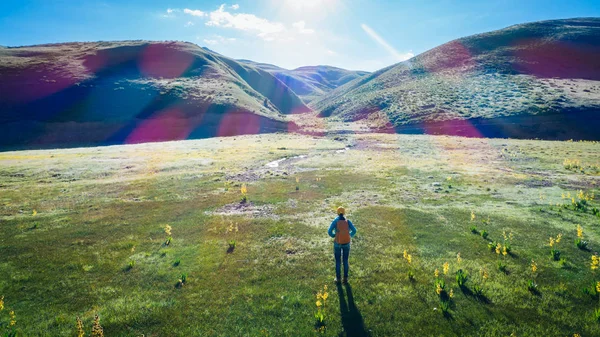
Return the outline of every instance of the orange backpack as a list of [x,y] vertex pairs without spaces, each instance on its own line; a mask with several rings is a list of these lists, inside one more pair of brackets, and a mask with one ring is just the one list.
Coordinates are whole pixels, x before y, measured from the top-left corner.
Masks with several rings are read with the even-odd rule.
[[338,220],[336,225],[335,242],[339,244],[346,244],[350,243],[351,239],[349,229],[349,225],[347,220]]

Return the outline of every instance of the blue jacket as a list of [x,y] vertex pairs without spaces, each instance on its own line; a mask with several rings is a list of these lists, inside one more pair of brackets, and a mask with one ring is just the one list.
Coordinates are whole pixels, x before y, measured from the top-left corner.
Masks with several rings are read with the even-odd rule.
[[[335,237],[336,226],[338,220],[341,220],[340,216],[339,216],[334,219],[329,228],[328,231],[329,236],[333,238]],[[346,218],[344,218],[348,223],[350,232],[350,236],[353,237],[356,233],[356,229],[352,223],[351,221]],[[334,245],[338,245],[338,244],[334,242]]]

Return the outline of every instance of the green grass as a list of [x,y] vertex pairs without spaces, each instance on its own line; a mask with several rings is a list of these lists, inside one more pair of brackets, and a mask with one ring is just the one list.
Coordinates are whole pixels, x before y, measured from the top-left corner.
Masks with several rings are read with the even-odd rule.
[[[593,192],[599,195],[597,176],[564,169],[563,158],[578,156],[585,162],[600,156],[597,144],[589,143],[466,139],[462,138],[362,134],[339,141],[297,136],[267,135],[117,147],[0,153],[0,176],[4,177],[0,191],[0,292],[6,308],[0,312],[0,333],[9,322],[9,310],[16,312],[16,328],[22,336],[74,336],[79,315],[89,336],[94,315],[98,314],[106,336],[266,336],[315,336],[316,293],[328,283],[329,298],[325,310],[325,336],[412,336],[416,335],[483,336],[598,335],[600,326],[594,315],[600,303],[588,290],[600,277],[590,269],[591,256],[600,246],[600,218],[591,211],[600,204],[594,199],[586,211],[574,209],[561,193]],[[325,233],[338,205],[344,205],[358,230],[352,244],[350,286],[335,287],[332,242]],[[435,290],[435,269],[454,295],[447,303],[447,315]],[[514,234],[507,257],[489,250],[488,242],[504,244],[503,232]],[[547,238],[562,233],[560,261],[552,261]],[[271,169],[263,165],[289,153],[308,155]],[[576,225],[581,224],[590,252],[575,247]],[[527,290],[533,258],[537,264],[537,294]],[[457,285],[455,273],[460,268],[468,275],[463,288]],[[503,155],[503,147],[519,148],[520,158]],[[248,204],[240,205],[242,182],[248,186]],[[489,234],[487,240],[470,232],[472,225]],[[359,145],[345,152],[334,152],[349,143]],[[411,265],[403,257],[404,249],[413,256]],[[449,262],[449,274],[443,275],[443,263]],[[506,266],[506,273],[497,269],[498,260]],[[190,166],[191,157],[204,164]],[[177,285],[183,274],[187,276],[184,285]],[[229,242],[235,240],[235,248],[228,252]],[[172,227],[170,236],[164,230],[166,224]],[[490,275],[484,283],[482,268]]]

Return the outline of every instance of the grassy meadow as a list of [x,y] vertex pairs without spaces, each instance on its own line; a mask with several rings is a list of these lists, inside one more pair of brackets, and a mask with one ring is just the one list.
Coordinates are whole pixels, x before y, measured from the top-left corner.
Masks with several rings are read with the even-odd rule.
[[[85,335],[90,336],[96,314],[106,336],[548,336],[600,336],[600,295],[595,286],[600,277],[595,252],[600,249],[600,143],[566,142],[378,134],[339,134],[329,137],[271,134],[122,146],[0,153],[0,335],[14,330],[21,336],[78,336],[76,317],[80,317]],[[338,205],[345,206],[358,231],[351,248],[349,285],[335,286],[332,241],[326,232]]]

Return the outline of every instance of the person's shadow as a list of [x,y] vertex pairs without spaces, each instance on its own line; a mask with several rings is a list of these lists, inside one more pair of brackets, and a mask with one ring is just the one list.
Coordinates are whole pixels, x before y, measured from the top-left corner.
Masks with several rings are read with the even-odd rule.
[[355,305],[351,286],[348,284],[345,285],[348,302],[346,302],[342,285],[337,283],[337,289],[339,298],[341,318],[343,329],[344,331],[338,336],[355,337],[369,337],[370,335],[365,329],[362,315]]

